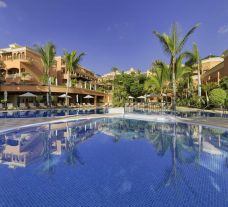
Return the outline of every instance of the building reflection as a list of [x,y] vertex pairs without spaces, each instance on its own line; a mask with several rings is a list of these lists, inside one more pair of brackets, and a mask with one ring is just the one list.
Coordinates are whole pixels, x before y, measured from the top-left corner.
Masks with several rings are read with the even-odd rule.
[[25,167],[34,162],[41,159],[45,162],[45,169],[50,170],[50,167],[47,167],[50,163],[53,157],[54,156],[58,156],[65,153],[69,156],[66,156],[67,162],[69,164],[75,163],[77,158],[79,159],[76,148],[78,144],[83,142],[92,136],[97,133],[99,127],[100,121],[94,120],[95,121],[84,120],[76,123],[74,122],[59,123],[55,124],[50,124],[46,126],[39,127],[26,129],[15,132],[11,132],[4,134],[0,134],[0,160],[1,164],[7,164],[10,168],[21,167]]
[[206,161],[205,156],[216,156],[220,157],[219,161],[223,166],[228,167],[228,132],[221,129],[210,128],[206,128],[199,125],[189,125],[181,123],[161,123],[121,119],[105,119],[88,120],[84,120],[73,122],[56,123],[34,128],[24,129],[0,135],[0,162],[7,165],[12,168],[17,167],[25,167],[34,162],[41,160],[42,162],[41,171],[51,173],[55,170],[54,158],[64,154],[65,163],[69,165],[84,164],[78,150],[78,146],[87,140],[99,131],[110,136],[116,144],[123,139],[135,140],[136,139],[146,139],[153,147],[158,156],[164,156],[168,155],[170,158],[170,169],[165,180],[166,185],[173,183],[177,177],[177,165],[182,164],[198,164],[212,171],[214,170],[212,164]]

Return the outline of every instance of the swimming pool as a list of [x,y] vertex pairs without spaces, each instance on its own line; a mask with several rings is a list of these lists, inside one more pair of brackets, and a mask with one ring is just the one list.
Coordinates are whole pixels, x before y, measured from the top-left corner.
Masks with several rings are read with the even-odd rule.
[[228,206],[228,132],[221,129],[203,127],[199,125],[190,125],[179,123],[161,123],[121,119],[106,119],[83,120],[72,122],[50,124],[37,127],[21,129],[0,134],[0,206],[103,206],[222,206]]
[[105,109],[103,108],[98,108],[94,109],[60,109],[42,110],[37,110],[19,111],[10,111],[0,112],[0,118],[26,118],[43,117],[47,117],[62,116],[73,115],[92,114],[101,114],[105,113]]

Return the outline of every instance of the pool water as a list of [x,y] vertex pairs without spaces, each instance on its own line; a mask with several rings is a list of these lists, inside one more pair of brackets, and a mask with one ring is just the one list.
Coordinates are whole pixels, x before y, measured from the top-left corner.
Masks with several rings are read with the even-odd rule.
[[179,123],[161,123],[121,119],[110,119],[85,120],[63,123],[52,124],[12,131],[0,134],[0,206],[106,206],[110,207],[115,206],[228,206],[228,132],[221,129],[203,127],[199,125],[190,125]]
[[94,109],[61,109],[43,110],[37,110],[19,111],[14,111],[0,112],[0,118],[26,118],[43,117],[48,117],[61,116],[74,115],[93,114],[101,114],[105,113],[105,109],[103,108],[98,108]]

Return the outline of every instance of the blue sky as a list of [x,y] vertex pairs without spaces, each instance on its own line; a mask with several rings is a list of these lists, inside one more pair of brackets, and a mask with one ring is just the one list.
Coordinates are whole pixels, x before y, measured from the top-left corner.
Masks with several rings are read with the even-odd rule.
[[43,44],[50,40],[57,45],[58,54],[62,54],[63,48],[70,51],[74,49],[88,53],[81,64],[100,74],[110,71],[111,67],[115,66],[125,70],[131,67],[144,70],[148,69],[153,61],[157,59],[167,60],[158,41],[151,32],[155,30],[161,32],[169,32],[171,24],[176,21],[181,25],[183,33],[196,23],[200,22],[201,26],[189,40],[185,49],[190,49],[193,42],[196,42],[199,46],[202,57],[212,54],[221,55],[224,50],[228,49],[228,0],[158,0],[62,0],[0,0],[0,48],[5,47],[10,43],[17,43],[23,45],[32,46],[35,44]]

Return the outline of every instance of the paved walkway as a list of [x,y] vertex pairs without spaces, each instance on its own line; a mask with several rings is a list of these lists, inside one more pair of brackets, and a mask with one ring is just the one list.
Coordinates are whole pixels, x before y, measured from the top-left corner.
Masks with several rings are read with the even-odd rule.
[[119,118],[120,114],[91,114],[89,115],[81,115],[73,116],[55,117],[49,117],[31,118],[20,118],[14,119],[10,118],[6,119],[0,119],[0,132],[8,130],[13,129],[24,126],[27,126],[25,127],[36,125],[43,124],[51,122],[52,123],[64,121],[68,121],[84,119],[101,118],[118,116]]

